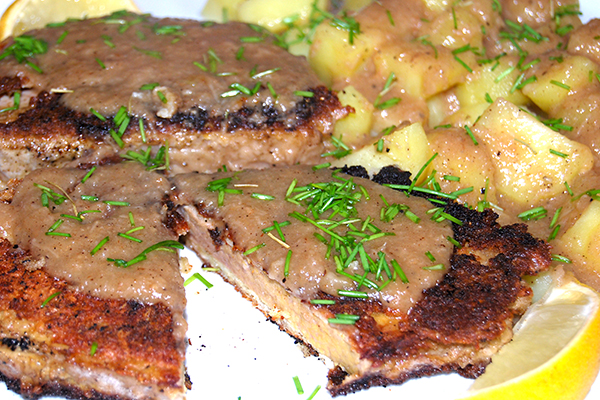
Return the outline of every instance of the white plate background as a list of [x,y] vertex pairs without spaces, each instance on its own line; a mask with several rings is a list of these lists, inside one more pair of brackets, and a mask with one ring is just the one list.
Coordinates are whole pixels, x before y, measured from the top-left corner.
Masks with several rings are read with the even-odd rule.
[[[193,383],[193,389],[188,394],[188,400],[204,399],[211,400],[252,400],[307,399],[317,386],[322,386],[314,400],[332,399],[325,388],[328,368],[324,361],[315,357],[305,358],[292,338],[283,333],[230,286],[222,281],[216,274],[203,274],[215,286],[208,291],[198,280],[186,287],[188,300],[187,315],[189,326],[188,336],[191,342],[187,352],[187,369]],[[438,377],[416,379],[399,386],[384,388],[374,388],[337,399],[344,400],[396,400],[400,399],[439,400],[450,400],[466,390],[472,381],[452,374]],[[135,0],[142,10],[158,16],[189,18],[201,18],[201,11],[205,0],[190,1],[180,0]],[[580,0],[585,22],[592,17],[600,17],[600,9],[596,0]],[[6,389],[5,384],[0,384],[0,400],[20,400],[21,397]],[[600,399],[600,380],[597,379],[586,400]],[[293,376],[298,376],[305,393],[298,396],[293,381]],[[194,265],[200,266],[199,260],[189,251],[184,251],[183,255],[189,258]],[[12,0],[0,0],[0,14],[6,9]],[[61,400],[57,398],[46,398],[46,400]]]

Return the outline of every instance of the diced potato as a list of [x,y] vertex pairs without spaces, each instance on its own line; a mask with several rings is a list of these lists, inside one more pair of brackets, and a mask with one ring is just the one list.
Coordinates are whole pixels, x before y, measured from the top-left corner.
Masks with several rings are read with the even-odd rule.
[[[428,142],[427,137],[420,123],[416,123],[397,130],[388,135],[383,138],[383,149],[381,152],[377,151],[377,143],[370,144],[355,152],[335,162],[334,166],[353,165],[361,165],[365,167],[370,174],[378,172],[383,166],[394,165],[405,171],[409,171],[414,177],[433,155]],[[427,171],[421,176],[421,180],[427,175]]]
[[553,108],[560,108],[560,106],[567,98],[575,92],[593,83],[590,79],[590,70],[592,74],[600,72],[600,67],[592,61],[583,56],[563,56],[562,62],[554,62],[547,65],[543,65],[534,72],[538,80],[528,84],[522,89],[523,93],[527,96],[540,108],[546,112],[551,113]]
[[202,12],[202,14],[205,18],[219,22],[223,22],[225,14],[230,20],[237,20],[237,7],[245,0],[208,0]]
[[449,0],[422,0],[426,7],[430,10],[438,13],[446,10],[450,7],[451,1]]
[[[237,14],[240,21],[248,23],[253,23],[264,27],[274,32],[278,32],[282,30],[286,27],[283,21],[286,17],[297,16],[298,18],[295,22],[298,26],[308,21],[313,9],[312,6],[315,0],[288,0],[284,1],[276,0],[245,0],[238,4]],[[324,10],[328,8],[329,0],[317,0],[317,7]]]
[[438,15],[430,24],[424,25],[425,31],[422,31],[433,45],[439,45],[451,49],[457,49],[470,44],[471,48],[482,48],[483,39],[483,35],[481,31],[481,22],[477,16],[473,14],[470,7],[457,7],[453,8],[453,12],[445,12]]
[[343,9],[345,10],[354,11],[358,11],[365,7],[374,1],[375,0],[345,0],[343,3]]
[[[386,77],[393,72],[397,78],[396,83],[410,95],[426,99],[436,94],[446,90],[460,82],[468,74],[468,70],[456,60],[449,50],[444,48],[437,49],[419,42],[396,42],[382,49],[373,56],[378,75]],[[470,52],[461,53],[461,60],[470,65],[475,65],[474,55]]]
[[335,126],[334,133],[335,136],[342,139],[344,143],[350,146],[355,146],[365,141],[365,137],[370,137],[371,128],[373,121],[373,113],[374,107],[365,97],[352,86],[348,86],[338,93],[338,98],[344,106],[348,105],[354,108],[355,112],[338,121]]
[[572,227],[565,232],[559,239],[558,245],[559,249],[568,255],[573,261],[577,263],[577,272],[583,275],[588,279],[595,277],[596,282],[593,283],[599,284],[598,280],[600,276],[600,202],[596,201],[592,201]]
[[364,33],[354,36],[352,45],[350,42],[349,35],[347,31],[336,28],[332,26],[328,23],[324,22],[317,27],[309,53],[309,61],[313,69],[317,74],[321,80],[330,85],[337,80],[344,80],[348,77],[352,76],[365,61],[370,58],[377,48],[377,43],[381,40],[380,35],[376,32]]
[[486,145],[495,166],[495,182],[497,190],[519,205],[531,205],[553,197],[564,191],[564,181],[571,181],[580,174],[589,171],[593,164],[592,152],[587,146],[571,140],[547,127],[531,115],[505,100],[499,99],[491,105],[473,127],[474,134]]
[[472,191],[459,197],[459,201],[474,207],[481,201],[486,201],[493,204],[497,204],[496,191],[494,184],[494,166],[485,147],[477,145],[460,129],[437,129],[427,135],[432,152],[439,154],[433,161],[432,166],[437,172],[436,179],[444,192],[450,193],[464,188],[473,187]]
[[451,115],[442,122],[449,124],[455,127],[463,127],[466,125],[472,126],[477,120],[485,111],[489,107],[490,103],[480,103],[461,107],[458,111]]
[[467,75],[464,82],[458,84],[455,91],[461,107],[467,107],[478,104],[490,105],[486,100],[486,93],[489,94],[489,98],[493,101],[500,97],[517,105],[524,105],[528,103],[528,99],[520,91],[512,88],[522,72],[516,67],[518,60],[516,57],[506,56],[499,60],[499,64],[488,63],[475,68],[472,74]]

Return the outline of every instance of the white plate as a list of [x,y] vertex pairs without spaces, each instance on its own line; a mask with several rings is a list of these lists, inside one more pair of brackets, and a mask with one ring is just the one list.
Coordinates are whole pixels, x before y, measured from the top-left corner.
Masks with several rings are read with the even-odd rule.
[[[187,287],[189,334],[191,344],[187,353],[188,372],[193,383],[193,389],[188,395],[189,400],[203,399],[218,400],[252,400],[307,399],[316,387],[321,386],[314,400],[332,399],[325,389],[328,367],[322,360],[315,357],[305,358],[293,339],[281,332],[247,301],[215,274],[204,274],[215,287],[208,290],[197,280]],[[345,400],[395,400],[399,399],[450,400],[467,389],[472,381],[453,374],[438,377],[416,379],[399,386],[387,388],[376,388],[339,398]],[[188,18],[200,18],[204,0],[193,1],[177,0],[135,0],[142,10],[155,15]],[[581,8],[587,21],[592,16],[600,17],[600,10],[594,6],[597,0],[581,0]],[[20,400],[21,397],[8,390],[0,383],[0,400]],[[586,400],[600,399],[600,383],[597,379]],[[293,380],[293,376],[298,376],[305,393],[298,396]],[[190,251],[183,254],[189,257],[196,266],[200,263]],[[0,0],[0,12],[7,7],[11,0]],[[57,398],[46,398],[46,400],[60,400]]]

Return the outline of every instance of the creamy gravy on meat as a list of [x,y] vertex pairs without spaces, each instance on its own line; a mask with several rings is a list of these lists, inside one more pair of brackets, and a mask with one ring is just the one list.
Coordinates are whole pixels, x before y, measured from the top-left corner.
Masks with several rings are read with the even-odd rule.
[[[307,90],[320,85],[305,59],[293,56],[272,43],[273,38],[240,23],[216,24],[212,25],[190,20],[153,18],[147,15],[129,14],[109,21],[105,18],[68,22],[62,26],[31,31],[26,34],[48,42],[48,51],[31,59],[44,73],[37,73],[27,64],[20,64],[11,56],[0,62],[0,76],[25,76],[34,91],[66,90],[61,99],[64,105],[75,110],[88,113],[91,108],[106,116],[114,115],[121,105],[128,107],[131,115],[148,118],[170,118],[178,112],[189,112],[196,105],[210,113],[222,115],[231,109],[238,109],[242,106],[271,105],[283,111],[290,109],[303,98],[293,93],[297,90]],[[259,81],[262,85],[257,95],[223,97],[222,94],[232,90],[230,85],[238,83],[252,90]],[[146,84],[158,84],[154,89],[140,90]],[[273,97],[266,83],[271,83],[277,97]]]
[[[313,171],[310,167],[272,168],[268,172],[246,171],[237,174],[223,173],[208,175],[194,174],[178,175],[174,179],[183,202],[197,204],[202,213],[214,219],[223,233],[226,229],[236,247],[243,251],[265,245],[248,255],[252,263],[263,268],[270,277],[303,299],[313,299],[323,292],[336,296],[339,290],[357,290],[357,283],[336,271],[335,250],[327,260],[327,246],[315,237],[318,232],[329,239],[329,235],[309,224],[288,215],[293,212],[305,213],[305,207],[286,201],[286,192],[295,178],[299,187],[313,183],[341,181],[332,177],[332,170]],[[354,180],[356,186],[355,193],[361,193],[361,185],[370,196],[367,202],[364,197],[356,204],[357,216],[353,226],[360,230],[365,220],[370,217],[374,226],[393,235],[381,237],[364,243],[366,253],[376,261],[379,252],[383,252],[392,272],[392,260],[396,260],[408,278],[408,284],[402,282],[400,278],[390,281],[381,291],[360,287],[372,298],[381,300],[385,305],[405,311],[419,299],[424,289],[436,284],[446,271],[424,269],[434,264],[443,263],[447,269],[453,247],[446,237],[453,235],[449,221],[438,223],[432,221],[426,211],[434,208],[428,201],[389,189],[367,180],[339,174],[342,179]],[[380,210],[385,206],[381,194],[389,204],[404,204],[421,219],[417,224],[401,213],[390,222],[380,221]],[[289,221],[289,225],[281,227],[287,245],[292,252],[289,268],[289,275],[285,277],[285,261],[289,250],[262,231],[273,225],[275,220],[280,224]],[[207,186],[212,180],[234,176],[228,186],[229,189],[242,190],[242,194],[225,193],[223,205],[218,206],[218,192],[207,191]],[[360,263],[354,261],[344,273],[363,275],[365,271]],[[375,273],[369,273],[367,277],[381,286],[388,279],[384,272],[382,279],[378,280]],[[274,196],[274,200],[263,200],[252,197],[252,193]],[[337,234],[345,235],[348,229],[333,228]],[[434,262],[426,255],[428,251],[436,258]],[[325,213],[320,218],[329,218],[331,213]],[[269,233],[279,238],[278,233],[274,230]],[[331,216],[331,220],[340,220],[339,216]]]
[[[7,224],[12,241],[32,253],[36,266],[45,268],[51,275],[64,279],[75,287],[99,297],[132,299],[145,303],[162,302],[175,309],[181,310],[185,305],[183,282],[179,272],[177,252],[153,251],[147,254],[147,259],[125,268],[118,267],[106,258],[132,260],[150,246],[165,240],[177,240],[177,235],[163,225],[164,214],[161,201],[170,191],[170,184],[161,174],[145,171],[141,165],[130,163],[123,164],[98,167],[83,184],[82,180],[89,170],[47,168],[34,171],[24,179],[17,189],[11,204],[3,207],[5,213],[11,213],[15,224]],[[67,193],[70,199],[57,206],[51,200],[48,207],[44,207],[41,200],[42,190],[33,184],[43,185],[60,194]],[[60,219],[64,221],[55,231],[70,234],[70,237],[49,236],[45,233]],[[140,243],[117,235],[137,227],[144,227],[129,234],[143,241]],[[87,210],[100,211],[83,214],[83,221],[78,221],[64,215],[76,215]],[[110,240],[92,256],[91,252],[106,236]],[[129,202],[130,206],[110,205],[103,201]],[[98,201],[83,201],[81,195],[98,197]],[[132,226],[130,212],[134,222]]]

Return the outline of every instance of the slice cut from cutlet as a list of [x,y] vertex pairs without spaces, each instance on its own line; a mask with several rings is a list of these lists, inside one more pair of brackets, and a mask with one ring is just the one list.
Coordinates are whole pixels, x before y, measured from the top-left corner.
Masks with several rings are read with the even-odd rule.
[[[292,167],[239,173],[187,174],[173,177],[190,231],[186,242],[206,263],[219,268],[222,275],[282,329],[333,361],[336,367],[330,371],[328,388],[333,395],[341,395],[379,385],[398,384],[412,378],[455,371],[464,376],[475,377],[482,373],[494,353],[511,339],[513,322],[527,309],[533,292],[522,279],[522,275],[534,275],[550,265],[549,245],[527,234],[525,225],[500,226],[491,210],[477,212],[451,202],[444,205],[375,184],[369,180],[326,170],[313,171],[310,167]],[[398,183],[389,176],[403,176],[402,188],[411,187],[407,177],[389,170],[377,179],[386,183]]]
[[76,399],[163,400],[184,399],[186,387],[184,363],[187,324],[184,318],[185,299],[177,254],[179,232],[185,229],[185,223],[169,211],[168,195],[170,186],[164,177],[134,164],[121,164],[90,169],[43,169],[29,175],[2,196],[7,203],[0,204],[0,219],[4,238],[0,239],[0,377],[10,389],[30,399],[52,394]]
[[[352,109],[342,106],[336,95],[320,82],[304,57],[296,57],[277,45],[276,38],[258,27],[234,22],[221,24],[179,19],[163,19],[123,12],[102,18],[66,22],[62,27],[49,27],[28,32],[25,39],[8,38],[0,44],[0,105],[5,111],[0,114],[0,163],[2,171],[8,178],[20,177],[40,166],[64,166],[74,159],[94,160],[141,147],[169,145],[172,171],[215,171],[225,165],[228,169],[254,168],[301,163],[319,163],[320,155],[330,149],[326,143],[336,121]],[[34,49],[24,59],[16,57],[23,42],[29,43]]]

